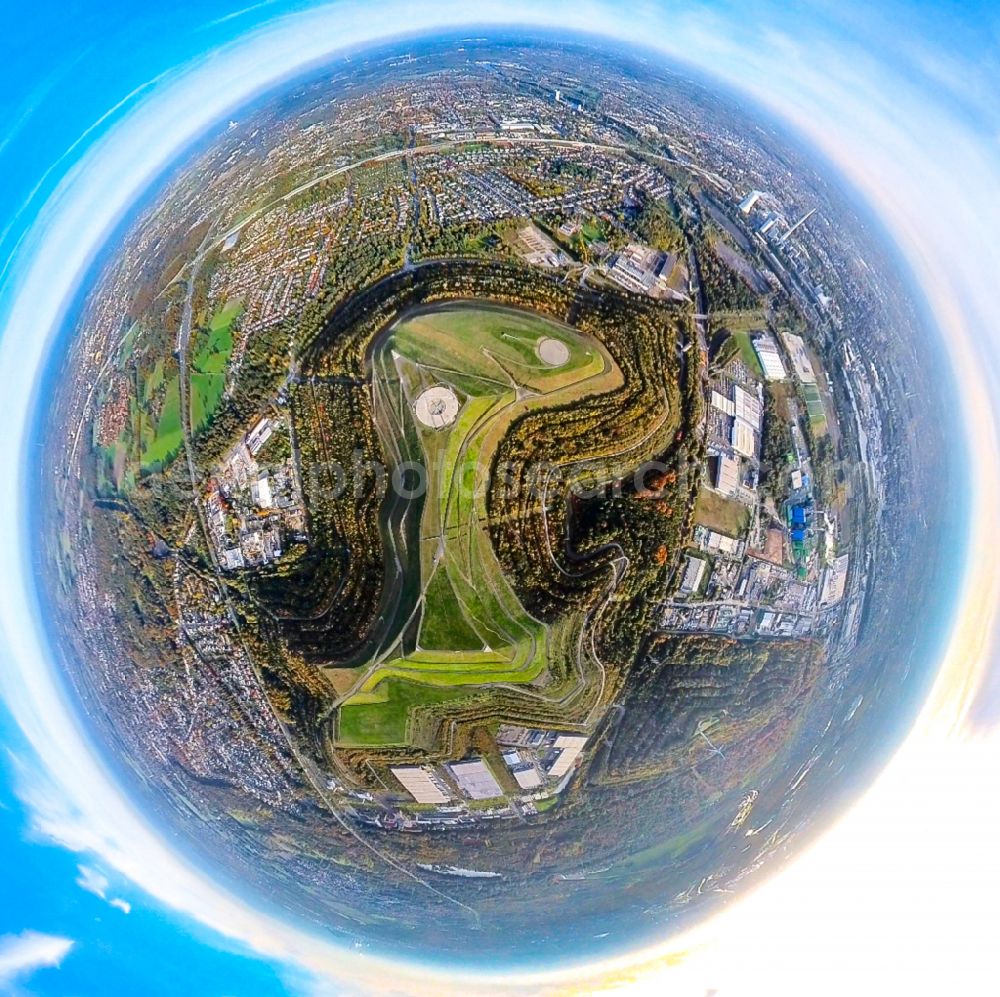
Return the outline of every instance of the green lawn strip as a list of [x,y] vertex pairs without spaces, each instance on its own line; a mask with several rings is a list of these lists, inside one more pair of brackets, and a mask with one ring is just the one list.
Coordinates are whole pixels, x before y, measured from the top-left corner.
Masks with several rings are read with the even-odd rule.
[[825,432],[827,428],[827,422],[825,409],[823,405],[819,390],[816,385],[802,385],[802,392],[805,399],[808,416],[813,430],[818,433]]
[[209,424],[220,404],[225,390],[225,374],[234,346],[232,326],[242,310],[242,303],[238,299],[229,303],[214,315],[207,329],[198,332],[196,339],[196,348],[191,361],[190,392],[190,419],[193,432],[197,432]]
[[604,232],[603,227],[599,220],[592,218],[580,228],[580,235],[588,244],[600,240],[604,237]]
[[227,302],[225,306],[214,315],[209,328],[214,331],[219,330],[230,330],[232,325],[242,312],[243,308],[242,299],[237,298]]
[[759,378],[763,378],[763,371],[758,358],[754,350],[749,334],[741,331],[732,333],[739,346],[740,354],[743,361],[747,368]]
[[[455,309],[416,317],[400,327],[395,333],[400,350],[420,357],[421,362],[454,369],[468,375],[478,374],[488,378],[503,377],[487,354],[494,356],[501,364],[510,365],[533,387],[533,379],[547,377],[588,363],[590,351],[584,340],[568,329],[541,317],[489,310]],[[537,356],[537,345],[542,338],[553,338],[565,343],[571,352],[567,364],[559,368],[548,368]]]
[[439,569],[435,571],[424,595],[424,606],[418,642],[422,648],[442,650],[480,649],[482,642],[465,618],[457,600],[446,570]]
[[387,679],[386,684],[385,699],[379,702],[363,701],[353,705],[351,701],[341,707],[338,720],[338,739],[341,743],[363,745],[401,744],[406,742],[407,724],[410,710],[414,707],[439,703],[466,697],[469,692],[459,689],[441,688],[395,679]]
[[143,378],[141,391],[142,403],[144,406],[149,404],[156,394],[164,382],[164,360],[161,356],[157,360],[152,370]]
[[225,374],[201,373],[191,372],[191,421],[192,431],[196,433],[210,422],[212,416],[218,407],[225,389]]
[[[519,652],[519,657],[502,665],[492,660],[489,652],[440,652],[436,660],[415,661],[412,657],[394,660],[383,665],[365,681],[358,694],[371,694],[393,679],[407,680],[414,683],[445,687],[494,684],[502,682],[514,684],[529,681],[529,676],[537,676],[545,664],[545,655],[536,648],[529,657],[531,645],[526,644],[515,649]],[[355,700],[352,696],[345,705],[349,705]]]
[[176,374],[166,383],[163,402],[154,433],[150,436],[146,425],[143,426],[142,439],[141,466],[144,471],[160,467],[179,451],[183,441],[180,408],[180,391],[179,378]]

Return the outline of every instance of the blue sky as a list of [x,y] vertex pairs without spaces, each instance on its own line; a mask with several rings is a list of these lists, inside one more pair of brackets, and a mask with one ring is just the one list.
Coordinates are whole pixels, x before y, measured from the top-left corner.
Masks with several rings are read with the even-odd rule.
[[[32,831],[31,818],[13,791],[11,779],[17,766],[11,761],[27,752],[7,711],[0,712],[0,737],[9,752],[4,765],[4,778],[0,785],[0,848],[4,857],[0,874],[0,939],[21,941],[28,963],[23,973],[5,969],[4,946],[0,940],[0,993],[99,995],[130,997],[140,994],[241,995],[286,993],[286,987],[274,968],[257,959],[222,949],[218,940],[192,922],[178,919],[150,902],[113,872],[106,887],[101,880],[108,877],[99,861],[48,842]],[[31,954],[40,955],[23,933],[32,932],[73,943],[57,967],[34,969]],[[92,892],[103,887],[104,898]]]
[[[929,302],[964,380],[980,461],[975,486],[983,521],[998,508],[996,398],[1000,392],[1000,339],[995,302],[996,232],[1000,230],[1000,41],[995,3],[920,3],[883,5],[875,12],[853,3],[786,5],[639,3],[633,8],[643,41],[663,45],[748,92],[801,131],[848,175],[889,227],[918,278],[934,276]],[[228,931],[224,906],[207,886],[203,895],[171,889],[179,877],[165,850],[129,848],[137,837],[100,825],[104,786],[97,780],[77,789],[67,821],[51,798],[73,794],[60,780],[58,751],[39,764],[39,730],[16,683],[7,683],[8,709],[0,708],[0,855],[0,992],[64,995],[119,994],[263,995],[285,992],[329,957],[297,937],[271,938],[271,927],[249,919]],[[148,5],[111,0],[54,0],[7,11],[0,60],[0,266],[18,246],[36,254],[58,234],[57,217],[74,205],[81,232],[87,216],[102,221],[103,202],[77,203],[102,187],[70,176],[47,220],[38,211],[68,173],[142,114],[158,114],[161,128],[183,135],[182,102],[167,99],[184,83],[175,70],[282,12],[305,9],[308,4],[195,2]],[[995,566],[972,559],[965,593],[977,607],[960,628],[941,670],[954,679],[945,694],[992,663],[998,587]],[[316,38],[291,31],[219,66],[259,65],[262,83]],[[0,287],[3,357],[12,357],[12,340],[46,335],[47,328],[15,321],[23,259]],[[350,32],[378,33],[364,4],[354,3],[323,23],[329,49]],[[615,30],[620,20],[612,5],[586,1],[564,5],[563,16],[577,27]],[[487,19],[531,15],[531,5],[453,4],[434,5],[445,23],[462,9]],[[57,287],[69,288],[74,274],[53,275],[32,302],[38,314],[58,315]],[[829,908],[836,909],[838,882],[850,883],[850,851],[839,868],[832,843],[823,870],[841,870],[823,882]],[[386,18],[384,2],[375,8],[395,27],[434,21],[429,5],[400,5],[398,18]],[[970,850],[970,875],[980,891],[1000,895],[1000,876],[990,879],[982,855]],[[141,185],[120,154],[102,159],[109,190],[121,179]],[[921,904],[901,878],[894,888],[901,907],[881,911],[901,921]],[[961,755],[980,783],[997,773],[994,754]],[[0,598],[12,598],[17,567],[11,557],[0,576]],[[962,785],[942,771],[940,791],[959,810]],[[886,811],[873,809],[863,839],[874,849]],[[11,402],[17,382],[12,369],[0,368],[0,384]],[[955,951],[936,934],[922,939],[928,951],[937,944],[952,962]],[[938,845],[921,843],[922,862],[949,844],[945,827]],[[0,665],[10,676],[15,650],[0,646]],[[905,781],[879,800],[905,800]],[[556,17],[555,4],[535,5],[540,18]],[[790,993],[795,991],[794,960],[785,960]],[[882,960],[891,959],[893,939],[882,937]],[[997,816],[973,809],[968,824]],[[0,482],[0,522],[8,511]],[[216,77],[237,96],[241,85]],[[43,664],[20,661],[26,675]],[[950,740],[935,756],[952,758]],[[804,938],[799,950],[803,965],[810,950]],[[732,964],[746,968],[749,956],[743,952]],[[934,978],[932,966],[911,986]],[[690,991],[704,993],[710,973]],[[215,63],[200,67],[203,85]],[[78,765],[67,747],[66,769]],[[906,941],[922,936],[915,922]],[[881,971],[875,954],[869,972]]]
[[[0,769],[0,993],[99,995],[177,994],[208,996],[287,993],[289,975],[251,955],[240,954],[222,938],[158,905],[91,856],[77,854],[33,831],[31,816],[14,790],[18,760],[31,754],[7,710],[0,706],[0,743],[6,748]],[[57,3],[28,4],[8,16],[0,43],[0,182],[0,258],[5,261],[47,197],[84,150],[140,98],[148,81],[246,29],[258,16],[273,13],[264,6],[215,25],[211,22],[247,8],[247,3],[199,2],[157,5],[63,0]],[[91,891],[109,877],[104,899]],[[108,901],[118,898],[131,908],[128,914]],[[50,944],[40,944],[36,935],[46,936]],[[61,940],[73,943],[66,952]]]

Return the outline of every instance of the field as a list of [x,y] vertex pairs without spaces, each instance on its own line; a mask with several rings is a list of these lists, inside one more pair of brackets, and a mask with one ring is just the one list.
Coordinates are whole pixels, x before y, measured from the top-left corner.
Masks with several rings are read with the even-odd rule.
[[695,510],[695,521],[728,536],[739,536],[746,528],[749,514],[747,509],[742,503],[728,499],[706,488],[702,488],[699,494]]
[[339,719],[339,739],[342,743],[371,746],[403,743],[406,739],[409,714],[412,707],[442,702],[464,696],[463,690],[438,687],[390,678],[385,680],[366,706],[358,705],[342,710]]
[[[504,577],[494,553],[486,523],[485,488],[493,453],[511,420],[529,409],[557,404],[606,388],[612,364],[596,343],[571,330],[533,315],[509,310],[464,307],[445,309],[413,317],[398,326],[373,360],[377,423],[389,451],[420,462],[429,470],[420,529],[418,626],[415,647],[404,648],[401,638],[366,669],[340,710],[337,738],[340,743],[398,743],[405,740],[407,715],[412,707],[481,692],[479,687],[501,683],[532,684],[545,672],[550,658],[549,630],[526,613]],[[453,423],[438,429],[421,425],[413,412],[413,402],[425,389],[440,385],[452,389],[461,404]],[[565,344],[569,358],[559,367],[550,367],[538,358],[538,343],[547,337]]]
[[139,438],[141,442],[140,466],[144,473],[164,464],[179,451],[183,441],[180,404],[180,386],[178,376],[173,376],[165,385],[162,404],[154,426],[153,421],[144,415],[141,411],[137,413],[137,421],[140,427]]
[[753,374],[759,378],[763,378],[763,371],[758,358],[754,350],[748,333],[743,331],[732,334],[738,345],[741,358],[746,366]]
[[[177,364],[173,357],[159,355],[150,363],[132,355],[143,330],[136,322],[124,337],[118,356],[119,369],[124,373],[126,362],[135,362],[134,372],[129,374],[128,417],[116,440],[102,448],[105,460],[100,473],[118,491],[130,491],[138,474],[147,474],[163,469],[181,450],[183,443],[180,382]],[[225,373],[233,348],[232,326],[243,308],[239,301],[232,301],[216,313],[207,328],[195,330],[191,340],[190,415],[192,430],[198,432],[210,423],[221,402],[225,387]]]
[[826,415],[818,387],[813,384],[803,384],[801,389],[804,398],[811,427],[814,434],[818,435],[827,432],[827,422]]
[[210,423],[221,401],[225,388],[225,372],[234,346],[232,327],[242,310],[242,304],[238,300],[229,303],[213,317],[208,328],[199,332],[193,345],[194,349],[191,359],[190,394],[190,418],[192,431],[196,433]]

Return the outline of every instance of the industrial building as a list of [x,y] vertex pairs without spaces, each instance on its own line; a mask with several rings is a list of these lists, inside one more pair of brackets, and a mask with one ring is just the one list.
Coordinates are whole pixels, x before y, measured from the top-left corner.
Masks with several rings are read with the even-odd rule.
[[734,420],[731,430],[730,441],[733,450],[744,457],[753,458],[756,451],[756,438],[752,429],[745,423],[740,420]]
[[736,419],[743,422],[756,433],[760,433],[762,422],[762,404],[759,398],[739,385],[735,385],[733,390],[734,394],[733,401],[733,414]]
[[720,554],[738,559],[742,557],[745,550],[745,542],[739,539],[731,537],[699,524],[695,527],[694,536],[699,548],[708,552]]
[[713,388],[711,392],[711,404],[717,409],[730,417],[735,417],[735,406],[734,402],[719,391]]
[[845,554],[836,558],[831,566],[824,572],[822,588],[820,599],[820,605],[826,607],[839,603],[843,598],[845,590],[849,560],[849,555]]
[[770,333],[762,333],[752,338],[753,349],[761,365],[765,378],[770,381],[784,380],[788,375],[776,341]]
[[[749,458],[756,458],[759,453],[763,406],[759,396],[737,384],[726,390],[733,396],[729,397],[716,387],[711,390],[711,406],[727,418],[723,425],[728,426],[724,440],[736,454]],[[735,479],[729,494],[736,491]],[[738,468],[733,472],[734,478],[738,480]]]
[[771,212],[765,219],[758,228],[758,232],[762,235],[766,235],[778,222],[781,218],[777,213]]
[[738,493],[740,487],[739,462],[736,458],[723,454],[716,458],[716,471],[714,483],[714,488],[726,497],[730,497]]
[[474,800],[485,800],[495,798],[503,795],[501,788],[484,759],[478,758],[450,764],[448,768],[456,783],[465,796]]
[[542,786],[542,777],[532,760],[527,760],[515,749],[511,749],[504,752],[502,757],[520,787],[525,790],[532,790]]
[[561,778],[568,773],[576,762],[586,744],[587,738],[581,735],[558,735],[553,746],[560,752],[549,768],[549,776],[553,778]]
[[788,332],[783,332],[781,336],[791,359],[794,372],[800,381],[804,384],[815,384],[817,379],[803,339],[799,336]]
[[636,244],[630,244],[618,252],[610,263],[608,275],[626,289],[655,297],[668,294],[669,289],[668,281],[676,263],[676,255],[653,248]]
[[391,767],[391,772],[417,803],[428,804],[441,804],[449,802],[451,797],[444,783],[431,767],[424,766]]
[[703,579],[706,567],[706,563],[704,559],[687,554],[685,569],[680,588],[681,594],[690,594],[698,590]]
[[273,502],[273,498],[267,471],[261,471],[256,479],[252,480],[250,488],[252,501],[258,508],[266,510],[272,508]]
[[246,437],[246,445],[251,455],[255,457],[267,442],[270,438],[274,431],[275,426],[272,420],[264,416],[254,425]]

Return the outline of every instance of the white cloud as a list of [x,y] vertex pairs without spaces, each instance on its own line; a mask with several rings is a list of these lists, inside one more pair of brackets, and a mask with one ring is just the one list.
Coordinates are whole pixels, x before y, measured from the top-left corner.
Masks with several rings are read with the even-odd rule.
[[75,883],[82,889],[105,901],[111,906],[127,914],[131,912],[131,904],[123,899],[116,897],[108,897],[108,891],[110,884],[108,877],[92,867],[80,864],[78,868],[78,876]]
[[17,935],[0,936],[0,987],[9,988],[17,981],[40,969],[59,966],[74,945],[73,941],[66,938],[29,931],[25,931]]
[[106,876],[89,866],[78,865],[78,876],[75,883],[82,889],[93,894],[101,899],[106,899],[107,890],[109,882]]

